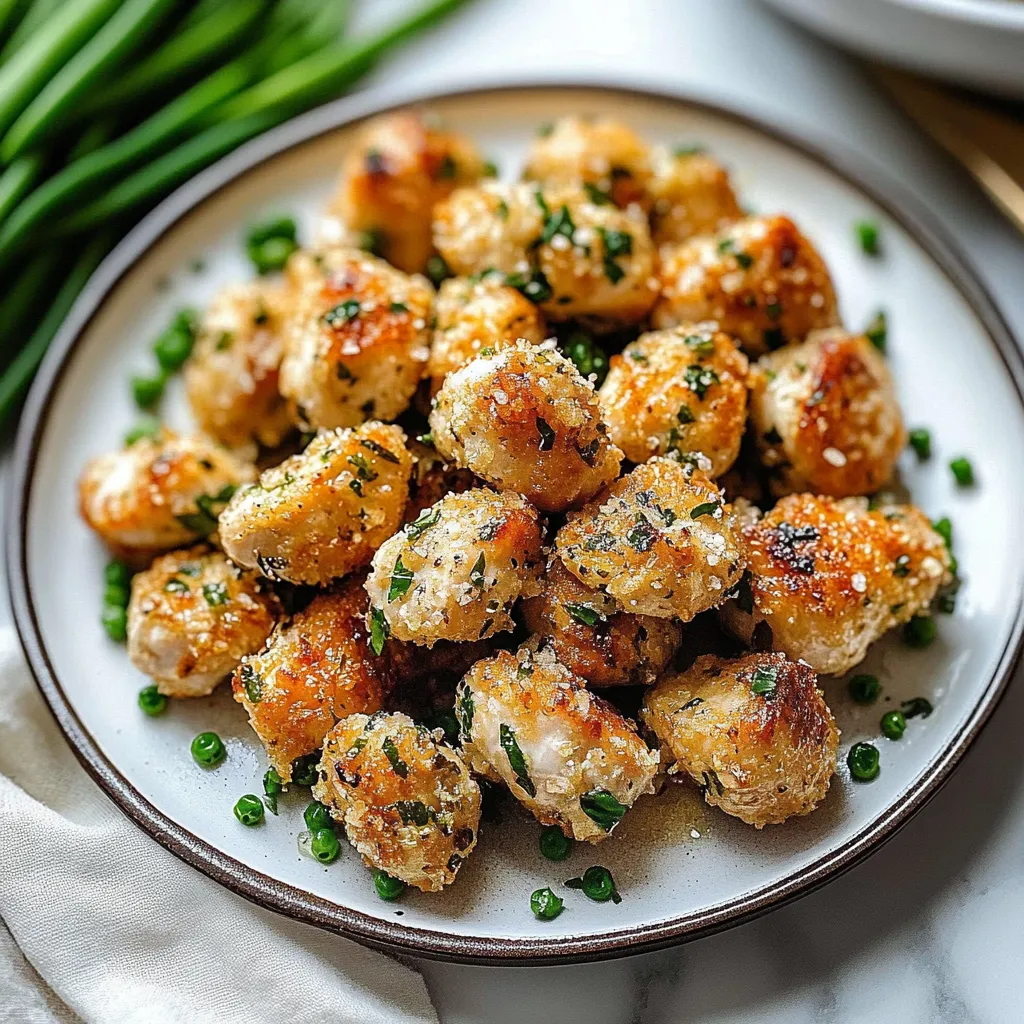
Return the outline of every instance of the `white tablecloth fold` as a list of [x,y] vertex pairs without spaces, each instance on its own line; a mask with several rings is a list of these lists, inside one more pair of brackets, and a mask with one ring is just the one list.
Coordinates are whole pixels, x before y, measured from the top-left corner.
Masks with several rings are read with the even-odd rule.
[[[122,816],[78,764],[32,681],[12,630],[0,629],[0,915],[32,966],[55,994],[81,1019],[100,1024],[193,1024],[197,1022],[352,1022],[378,1024],[437,1021],[421,976],[384,955],[253,906],[176,859]],[[19,985],[5,977],[0,1022],[62,1019],[42,1010],[38,990],[26,988],[19,1007]]]

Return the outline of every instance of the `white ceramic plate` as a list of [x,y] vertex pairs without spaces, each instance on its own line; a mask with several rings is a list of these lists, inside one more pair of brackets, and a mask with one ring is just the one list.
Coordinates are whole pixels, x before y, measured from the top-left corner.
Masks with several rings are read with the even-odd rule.
[[[1018,464],[1024,441],[1020,359],[999,317],[970,275],[891,185],[855,171],[856,157],[818,150],[726,112],[627,89],[518,87],[427,98],[424,105],[470,136],[512,176],[537,125],[564,113],[600,113],[624,119],[651,140],[706,143],[731,166],[745,202],[757,210],[789,212],[818,244],[833,271],[846,323],[862,326],[880,306],[889,312],[891,361],[909,423],[932,428],[935,457],[923,467],[907,457],[902,476],[927,512],[951,516],[965,581],[954,617],[942,616],[939,641],[925,651],[910,651],[893,636],[878,644],[862,668],[882,677],[886,701],[865,710],[850,705],[842,680],[825,683],[842,730],[841,759],[853,740],[875,738],[882,748],[882,776],[872,784],[852,783],[843,765],[823,806],[810,817],[759,832],[702,805],[695,788],[680,785],[640,802],[611,839],[596,849],[579,844],[568,862],[549,864],[537,852],[538,824],[515,809],[488,829],[451,890],[430,896],[410,892],[399,905],[377,900],[367,872],[351,848],[329,868],[298,854],[305,790],[282,799],[280,815],[251,830],[235,821],[231,807],[240,794],[259,791],[266,758],[226,688],[209,699],[178,703],[162,719],[148,719],[136,709],[135,694],[147,682],[98,626],[105,552],[76,516],[75,480],[87,457],[117,446],[136,416],[127,389],[129,375],[150,365],[149,346],[179,306],[203,304],[216,289],[249,273],[241,242],[244,225],[272,213],[292,211],[310,237],[356,120],[382,106],[372,98],[336,103],[253,143],[179,192],[129,237],[99,272],[52,350],[29,402],[20,437],[9,555],[14,605],[23,640],[42,690],[83,762],[126,813],[178,855],[244,895],[275,909],[388,949],[468,961],[538,963],[614,956],[664,945],[739,921],[827,881],[893,833],[940,786],[995,706],[1018,650],[1024,561],[1024,480]],[[620,905],[592,903],[558,884],[597,862],[612,869],[624,900]],[[876,739],[881,712],[914,695],[934,701],[934,715],[912,721],[901,743]],[[230,754],[221,769],[207,773],[191,761],[188,742],[206,728],[224,736]],[[529,910],[530,891],[551,883],[567,897],[567,910],[553,923],[536,922]],[[865,216],[879,221],[886,255],[874,261],[858,251],[852,225]],[[957,491],[945,463],[960,452],[973,458],[979,486]],[[172,424],[188,425],[180,393],[167,409]]]
[[818,34],[859,54],[974,87],[1024,99],[1024,3],[1019,0],[764,0],[772,6]]

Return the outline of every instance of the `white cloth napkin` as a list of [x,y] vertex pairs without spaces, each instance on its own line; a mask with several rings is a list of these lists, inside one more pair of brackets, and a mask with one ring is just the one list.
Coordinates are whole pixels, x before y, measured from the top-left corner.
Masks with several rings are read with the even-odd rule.
[[[421,976],[389,958],[343,939],[259,909],[178,860],[124,818],[78,764],[31,679],[12,629],[0,627],[0,916],[31,966],[13,958],[9,940],[0,929],[0,1021],[21,1023],[82,1020],[102,1024],[191,1024],[201,1021],[287,1024],[322,1021],[396,1024],[437,1020]],[[32,967],[50,990],[41,989]]]

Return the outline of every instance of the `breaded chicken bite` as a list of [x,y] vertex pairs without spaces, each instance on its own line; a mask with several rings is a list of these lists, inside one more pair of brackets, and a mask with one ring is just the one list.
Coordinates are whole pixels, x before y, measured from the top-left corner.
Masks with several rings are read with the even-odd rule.
[[852,335],[840,328],[812,333],[805,343],[790,346],[762,358],[752,374],[751,415],[762,462],[770,470],[770,485],[775,495],[804,490],[837,497],[867,495],[888,483],[907,438],[893,382],[884,358],[865,336]]
[[688,671],[665,676],[646,693],[640,719],[658,737],[670,774],[684,772],[700,785],[708,803],[758,828],[810,813],[826,796],[836,765],[839,732],[809,666],[792,662],[779,653],[755,653],[732,661],[712,655],[700,657]]
[[165,430],[156,438],[142,438],[125,449],[92,459],[85,467],[79,480],[80,513],[85,521],[113,549],[129,559],[189,544],[215,533],[219,514],[238,486],[255,479],[255,468],[201,435],[181,436]]
[[332,248],[317,255],[300,251],[288,263],[288,275],[293,284],[295,309],[288,319],[280,379],[281,393],[293,402],[299,420],[312,427],[354,426],[370,419],[392,420],[408,407],[426,367],[430,345],[430,320],[434,289],[423,276],[403,274],[380,259],[354,249]]
[[743,566],[732,506],[727,505],[719,488],[701,471],[661,456],[641,465],[614,483],[584,509],[571,514],[556,537],[555,550],[567,568],[587,586],[604,590],[626,612],[663,618],[677,617],[685,621],[723,602],[730,587],[739,581]]
[[546,338],[545,320],[539,310],[517,290],[505,284],[502,274],[486,274],[479,278],[452,278],[442,282],[435,305],[435,327],[427,372],[431,379],[431,393],[436,394],[448,374],[460,368],[480,353],[492,354],[521,338],[538,345]]
[[294,425],[291,411],[278,390],[284,316],[288,311],[290,295],[284,288],[261,279],[225,289],[217,295],[202,318],[194,349],[184,369],[186,390],[193,414],[202,430],[228,447],[239,447],[254,439],[267,447],[277,446]]
[[643,319],[657,296],[654,249],[645,215],[637,206],[624,211],[610,204],[597,203],[580,185],[547,189],[531,184],[505,184],[494,182],[471,189],[459,189],[435,209],[434,243],[453,272],[467,277],[491,270],[501,272],[553,321],[582,319],[595,329],[609,329]]
[[339,723],[326,738],[315,795],[345,827],[346,835],[367,864],[425,892],[436,892],[453,882],[460,866],[476,845],[481,809],[481,791],[458,754],[439,740],[440,732],[432,733],[401,713],[352,716]]
[[835,293],[827,267],[812,244],[786,216],[749,217],[736,222],[717,235],[701,235],[663,252],[659,274],[661,295],[651,315],[654,326],[662,329],[691,321],[716,320],[723,331],[737,338],[748,355],[757,356],[790,342],[803,339],[810,331],[839,324]]
[[652,201],[652,234],[656,246],[681,243],[696,235],[717,233],[729,223],[743,217],[743,212],[737,200],[727,170],[714,158],[702,150],[682,149],[674,151],[664,147],[657,147],[652,152],[653,176],[648,186]]
[[264,471],[256,484],[238,491],[221,515],[221,539],[225,550],[235,563],[248,568],[258,568],[267,577],[295,583],[323,584],[368,564],[375,550],[399,527],[406,504],[412,463],[403,432],[397,426],[371,422],[354,429],[321,430],[303,451]]
[[402,646],[395,643],[385,655],[377,656],[371,651],[365,617],[368,604],[360,577],[353,577],[334,590],[317,595],[312,602],[273,632],[264,648],[243,660],[231,679],[234,698],[247,710],[250,724],[267,751],[270,763],[285,782],[291,781],[293,761],[317,750],[334,724],[349,715],[379,711],[399,672],[406,666]]
[[330,208],[351,232],[363,234],[365,246],[407,273],[422,271],[432,251],[431,220],[434,205],[458,187],[474,184],[484,173],[484,164],[474,145],[462,135],[433,126],[417,113],[405,111],[376,117],[365,124],[344,160],[340,182]]
[[614,600],[602,591],[586,586],[568,571],[557,556],[551,555],[547,565],[541,594],[522,603],[522,618],[532,634],[549,642],[561,664],[594,687],[649,684],[666,668],[681,643],[683,628],[674,620],[626,613],[619,610]]
[[155,681],[160,693],[177,698],[206,696],[234,670],[244,656],[260,649],[270,632],[280,611],[277,600],[261,580],[231,564],[222,553],[201,545],[164,555],[133,578],[127,617],[127,651],[132,664]]
[[582,680],[560,663],[551,649],[527,644],[515,654],[505,651],[474,665],[459,685],[455,702],[464,754],[472,770],[507,785],[515,797],[543,824],[558,825],[568,837],[594,843],[606,838],[639,796],[652,792],[659,761],[658,754],[649,750],[632,725],[609,704],[587,691]]
[[623,454],[607,438],[593,386],[581,376],[573,363],[551,347],[536,347],[524,342],[490,356],[479,356],[461,369],[449,375],[435,400],[430,422],[436,450],[500,489],[518,491],[543,511],[560,511],[587,500],[617,475]]
[[440,454],[433,446],[416,441],[408,441],[407,445],[414,463],[409,486],[409,498],[403,517],[403,522],[408,523],[418,518],[420,514],[428,509],[450,493],[462,493],[473,488],[481,486],[481,482],[468,470],[460,468]]
[[741,530],[741,544],[750,574],[737,589],[737,597],[723,608],[724,623],[745,642],[780,650],[793,660],[803,660],[821,674],[843,674],[863,659],[869,646],[888,630],[925,611],[939,589],[949,578],[949,555],[944,541],[921,511],[910,505],[893,505],[870,510],[866,499],[850,498],[839,500],[799,493],[781,499],[768,515]]
[[728,470],[738,455],[746,424],[748,361],[729,336],[718,331],[715,323],[701,323],[645,333],[610,360],[610,371],[597,396],[610,438],[632,462],[641,463],[655,455],[702,452],[711,461],[710,476],[716,477]]
[[447,496],[383,544],[375,554],[366,587],[372,607],[371,615],[381,616],[389,636],[430,647],[438,640],[466,641],[481,639],[514,627],[510,611],[520,596],[533,590],[542,567],[540,515],[518,494],[477,489]]
[[650,200],[647,189],[651,174],[648,147],[629,126],[617,121],[603,118],[564,117],[546,126],[530,146],[523,174],[524,180],[540,183],[544,188],[574,185],[582,182],[591,198],[600,205],[612,203],[622,209],[635,203],[647,210]]

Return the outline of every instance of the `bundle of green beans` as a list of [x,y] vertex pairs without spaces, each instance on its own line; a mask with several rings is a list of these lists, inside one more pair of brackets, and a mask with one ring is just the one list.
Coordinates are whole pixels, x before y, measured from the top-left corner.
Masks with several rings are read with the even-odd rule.
[[140,215],[192,175],[256,134],[341,93],[369,70],[383,54],[440,20],[466,0],[421,0],[410,14],[375,34],[349,41],[345,33],[353,0],[0,0],[0,317],[0,427],[10,422],[49,344],[90,275],[115,242]]

